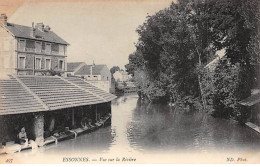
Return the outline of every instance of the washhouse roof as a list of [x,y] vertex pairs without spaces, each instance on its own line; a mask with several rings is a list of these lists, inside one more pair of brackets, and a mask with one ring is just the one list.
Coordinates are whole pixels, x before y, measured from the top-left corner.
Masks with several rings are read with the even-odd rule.
[[0,79],[0,115],[16,114],[23,113],[35,112],[46,111],[50,111],[67,108],[88,105],[104,103],[112,100],[117,97],[100,89],[84,81],[79,78],[71,77],[47,76],[28,76],[30,75],[19,76],[9,75],[9,78],[5,79]]

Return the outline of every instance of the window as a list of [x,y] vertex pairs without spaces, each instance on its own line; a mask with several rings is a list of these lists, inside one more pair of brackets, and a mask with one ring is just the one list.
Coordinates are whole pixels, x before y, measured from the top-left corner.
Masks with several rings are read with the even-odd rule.
[[94,77],[93,80],[98,80],[98,76],[92,76]]
[[46,59],[46,70],[50,70],[51,68],[51,60],[50,59]]
[[51,44],[50,43],[46,43],[45,52],[45,53],[50,54],[51,52]]
[[64,70],[64,61],[63,60],[59,60],[59,65],[58,63],[59,69],[60,70]]
[[19,61],[18,68],[23,69],[25,69],[25,57],[19,57]]
[[35,52],[35,41],[31,40],[27,40],[26,43],[26,51],[33,52]]
[[59,45],[54,43],[51,45],[51,50],[52,54],[59,54]]
[[35,61],[35,69],[41,69],[41,58],[36,58]]
[[35,46],[36,44],[36,52],[40,53],[41,51],[41,44],[42,46],[41,42],[36,42]]
[[59,45],[59,53],[60,55],[64,55],[65,53],[65,48],[64,50],[65,46],[63,45]]
[[25,51],[25,40],[19,40],[18,45],[18,50],[21,51]]
[[45,44],[46,46],[45,42],[42,42],[42,47],[41,45],[42,49],[42,53],[45,53]]

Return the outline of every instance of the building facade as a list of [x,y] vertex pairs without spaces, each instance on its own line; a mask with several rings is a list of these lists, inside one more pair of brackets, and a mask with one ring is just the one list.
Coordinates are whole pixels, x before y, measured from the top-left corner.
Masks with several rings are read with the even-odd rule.
[[81,62],[69,62],[67,66],[68,66],[67,74],[77,76],[83,78],[88,82],[108,92],[111,92],[111,73],[107,66],[105,65],[94,65],[96,64],[90,65],[85,64],[87,63]]
[[66,63],[67,53],[67,49],[68,43],[57,35],[51,30],[49,26],[46,26],[42,23],[37,23],[34,27],[34,23],[32,23],[32,27],[24,26],[7,22],[7,17],[5,14],[1,14],[0,21],[0,69],[2,74],[31,75],[49,75],[51,70],[57,73],[64,74],[67,69]]

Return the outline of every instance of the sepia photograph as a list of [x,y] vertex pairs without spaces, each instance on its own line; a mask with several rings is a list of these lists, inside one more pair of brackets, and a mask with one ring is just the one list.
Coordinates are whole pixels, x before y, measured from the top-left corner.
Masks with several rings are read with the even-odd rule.
[[254,0],[0,0],[0,164],[71,164],[75,165],[112,164],[260,164],[260,0]]

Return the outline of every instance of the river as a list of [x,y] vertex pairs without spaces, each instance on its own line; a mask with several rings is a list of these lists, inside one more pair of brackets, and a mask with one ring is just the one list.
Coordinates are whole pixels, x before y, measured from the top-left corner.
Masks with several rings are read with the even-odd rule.
[[24,156],[38,155],[41,157],[45,155],[56,155],[97,154],[103,154],[107,155],[117,153],[122,153],[132,155],[140,154],[185,153],[197,152],[200,153],[207,153],[219,151],[230,152],[259,152],[260,148],[260,135],[252,130],[233,121],[215,118],[207,114],[198,112],[188,112],[178,111],[166,105],[142,104],[136,95],[130,95],[117,98],[112,103],[112,116],[111,125],[100,129],[94,132],[86,134],[70,140],[65,141],[38,149],[36,153],[32,154],[30,150],[15,154],[17,158],[24,159]]

